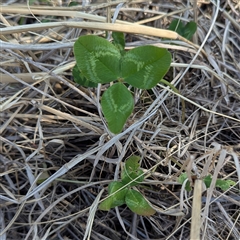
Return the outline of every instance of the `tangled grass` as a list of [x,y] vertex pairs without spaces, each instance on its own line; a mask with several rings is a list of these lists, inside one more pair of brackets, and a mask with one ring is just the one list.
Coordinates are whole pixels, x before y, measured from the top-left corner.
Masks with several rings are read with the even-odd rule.
[[[109,1],[105,3],[88,3],[84,1],[77,6],[69,7],[67,1],[39,1],[29,5],[21,1],[5,1],[1,6],[1,26],[0,43],[1,49],[0,82],[1,104],[0,193],[1,239],[189,239],[240,239],[240,169],[239,164],[240,146],[240,0],[202,2],[194,3],[186,1],[142,1]],[[109,133],[100,109],[99,100],[105,86],[87,89],[77,85],[72,80],[71,70],[75,63],[72,48],[75,41],[80,35],[91,34],[105,36],[105,31],[121,31],[126,33],[127,49],[142,45],[150,44],[170,49],[173,59],[171,69],[166,77],[182,94],[176,94],[167,87],[159,85],[150,91],[136,90],[134,94],[136,106],[122,133],[114,136]],[[119,174],[125,159],[133,154],[141,156],[141,167],[146,174],[144,182],[138,189],[150,202],[159,208],[159,212],[150,217],[144,217],[134,214],[125,206],[116,208],[107,212],[97,211],[97,206],[107,195],[106,188],[111,181],[119,179]],[[172,19],[180,19],[185,22],[195,20],[199,26],[192,43],[182,41],[165,31]],[[185,172],[188,176],[195,191],[187,192],[178,181],[178,177]],[[216,178],[233,180],[236,184],[225,191],[215,187]],[[205,189],[201,179],[210,174],[214,177],[210,188]],[[116,25],[111,23],[111,17],[115,13],[117,17]],[[118,13],[118,3],[124,3]],[[182,108],[182,98],[185,103],[185,109]],[[184,112],[186,121],[181,121]]]

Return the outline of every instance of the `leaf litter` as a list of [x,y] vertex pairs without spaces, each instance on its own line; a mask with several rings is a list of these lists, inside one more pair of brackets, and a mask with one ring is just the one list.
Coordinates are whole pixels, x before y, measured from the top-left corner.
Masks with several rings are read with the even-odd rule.
[[[200,239],[240,239],[239,202],[240,178],[239,156],[240,152],[240,110],[239,106],[240,94],[239,80],[240,76],[240,30],[239,26],[240,8],[238,1],[231,0],[227,2],[205,2],[199,1],[197,5],[188,5],[186,1],[167,1],[160,4],[156,1],[129,1],[123,5],[118,14],[118,30],[130,29],[126,36],[126,49],[149,44],[169,49],[173,58],[172,66],[165,78],[179,90],[180,95],[161,85],[151,90],[138,90],[134,92],[135,108],[122,133],[114,136],[108,133],[99,105],[99,100],[105,87],[91,88],[87,89],[77,85],[72,81],[72,69],[74,65],[73,44],[80,35],[91,34],[103,36],[110,25],[106,21],[106,15],[115,13],[117,2],[99,2],[87,3],[69,8],[68,1],[52,1],[47,3],[39,0],[30,5],[22,1],[7,1],[1,8],[1,69],[0,84],[1,134],[0,167],[1,185],[0,196],[1,236],[5,239],[177,239],[190,239],[190,233],[193,229],[192,209],[194,196],[192,191],[187,192],[177,179],[185,171],[189,179],[194,175],[199,179],[210,174],[213,178],[209,189],[202,189],[200,216],[200,223],[195,230],[200,232]],[[151,217],[142,217],[135,215],[125,206],[110,210],[107,214],[95,208],[107,195],[107,187],[109,183],[120,178],[123,161],[131,155],[141,155],[141,168],[145,174],[145,179],[139,190],[149,202],[157,206],[159,211]],[[197,18],[198,29],[197,36],[193,38],[194,46],[182,41],[164,36],[161,40],[157,34],[159,29],[167,29],[173,19],[180,19],[186,23]],[[236,184],[225,191],[215,187],[214,182],[218,179],[233,180]],[[185,100],[185,122],[181,121],[183,112],[181,97]],[[151,28],[144,28],[136,24],[142,24]],[[141,34],[134,34],[140,28]],[[103,29],[93,28],[93,24]],[[85,27],[76,27],[77,23]],[[76,25],[67,23],[75,21]]]

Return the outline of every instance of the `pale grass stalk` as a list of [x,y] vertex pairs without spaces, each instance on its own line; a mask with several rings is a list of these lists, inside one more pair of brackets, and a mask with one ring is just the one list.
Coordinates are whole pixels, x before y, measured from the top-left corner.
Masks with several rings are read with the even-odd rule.
[[91,233],[92,227],[94,220],[95,214],[97,210],[100,199],[104,191],[104,189],[102,189],[97,196],[91,206],[89,210],[89,214],[86,226],[85,234],[83,240],[90,240]]
[[202,187],[203,181],[199,179],[196,179],[194,185],[193,201],[192,208],[192,213],[191,230],[191,234],[190,239],[193,240],[200,240],[201,219],[201,207]]

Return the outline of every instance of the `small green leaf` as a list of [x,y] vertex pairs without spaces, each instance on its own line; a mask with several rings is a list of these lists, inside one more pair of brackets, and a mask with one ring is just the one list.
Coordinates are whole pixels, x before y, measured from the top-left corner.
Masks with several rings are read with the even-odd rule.
[[119,32],[112,32],[113,42],[114,45],[118,48],[122,55],[124,54],[125,44],[125,37],[123,33]]
[[75,42],[74,47],[74,53],[78,67],[81,73],[90,81],[97,83],[108,83],[115,80],[119,77],[120,73],[119,64],[121,57],[119,50],[112,44],[105,39],[92,35],[85,35],[87,36],[82,36]]
[[216,183],[216,187],[218,187],[222,189],[224,191],[228,190],[230,187],[236,184],[235,182],[231,180],[227,180],[217,179]]
[[162,49],[154,46],[140,46],[129,51],[123,56],[122,61],[121,67],[122,71],[122,76],[126,82],[135,87],[142,89],[150,89],[154,87],[160,81],[170,68],[171,60],[171,55],[166,49]]
[[126,160],[125,167],[127,170],[133,171],[137,170],[140,166],[139,162],[141,158],[138,156],[133,155],[133,156],[130,157]]
[[[49,0],[40,0],[40,2],[39,0],[40,4],[48,4],[49,6]],[[29,0],[29,5],[33,4],[35,1],[38,1],[36,0]],[[38,2],[38,4],[39,4],[39,3]]]
[[29,0],[29,5],[31,5],[37,0]]
[[[114,207],[123,205],[125,202],[125,197],[128,191],[128,189],[127,188],[123,188],[123,189],[111,196],[107,198],[107,199],[100,203],[99,208],[101,210],[107,211]],[[109,195],[115,192],[119,189],[125,186],[124,184],[120,182],[114,181],[115,182],[111,182],[108,187],[108,193]]]
[[[135,186],[140,184],[144,179],[143,171],[139,169],[140,164],[139,163],[140,157],[138,156],[132,156],[128,159],[127,159],[126,163],[121,175],[122,182],[125,184],[127,184],[133,180],[135,179],[137,180],[128,185],[129,186]],[[140,177],[138,176],[143,175]]]
[[[122,172],[121,176],[123,184],[127,184],[133,180],[136,179],[136,181],[134,181],[127,186],[136,186],[140,184],[144,179],[144,175],[143,174],[144,172],[140,169],[134,172],[128,172],[125,168]],[[143,175],[140,177],[138,176]]]
[[78,2],[72,1],[74,2],[70,2],[68,6],[69,7],[79,6],[78,5],[80,4]]
[[[183,184],[186,179],[188,179],[187,174],[186,172],[182,173],[178,178],[178,182],[182,184]],[[187,191],[191,191],[192,188],[191,187],[189,180],[188,180],[185,186],[185,190]]]
[[[215,186],[220,188],[224,191],[228,190],[231,186],[235,185],[235,182],[231,180],[227,180],[217,179],[216,182]],[[212,179],[211,175],[208,175],[208,176],[204,178],[204,182],[207,188],[209,188],[211,184],[212,180]]]
[[185,183],[184,182],[188,177],[187,178],[187,174],[185,171],[184,173],[180,173],[182,174],[178,177],[178,182],[181,184]]
[[94,82],[92,82],[86,79],[83,75],[84,74],[81,74],[77,66],[78,65],[75,65],[72,70],[72,74],[75,82],[79,84],[80,86],[89,87],[97,87],[98,84]]
[[188,180],[185,186],[185,190],[189,192],[192,190],[189,180]]
[[104,93],[101,100],[101,104],[103,113],[108,123],[108,126],[111,132],[116,134],[122,131],[122,129],[128,117],[129,117],[133,110],[134,106],[134,102],[133,97],[129,90],[127,89],[125,85],[119,82],[114,84],[104,92]]
[[205,177],[204,178],[203,180],[206,186],[206,188],[209,188],[211,184],[212,180],[212,179],[211,175],[209,175]]
[[129,190],[128,191],[126,195],[125,200],[127,205],[131,211],[138,214],[139,215],[146,216],[150,216],[154,214],[155,214],[156,211],[152,208],[142,195],[142,194],[135,190],[131,190],[133,189]]
[[184,25],[181,20],[177,19],[174,19],[170,24],[168,29],[176,32],[180,35],[183,36],[184,32]]
[[181,20],[175,19],[174,19],[169,26],[169,28],[168,29],[176,32],[183,37],[189,40],[192,38],[197,29],[197,25],[196,23],[192,21],[188,22],[184,27],[184,25]]
[[197,24],[195,22],[191,21],[192,22],[189,22],[185,25],[183,34],[182,36],[187,39],[190,40],[193,36],[194,34],[197,30]]

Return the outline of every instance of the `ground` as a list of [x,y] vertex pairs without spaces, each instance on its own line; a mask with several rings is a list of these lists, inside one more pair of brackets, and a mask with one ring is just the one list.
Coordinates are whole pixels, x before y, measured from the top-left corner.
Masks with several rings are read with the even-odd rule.
[[[78,1],[76,6],[70,7],[70,1],[37,0],[33,1],[10,1],[4,0],[1,6],[0,22],[1,26],[0,45],[1,52],[0,79],[1,120],[0,177],[0,201],[1,235],[2,239],[192,239],[240,239],[240,166],[239,162],[240,150],[240,0],[198,2],[194,4],[187,1],[101,1]],[[72,70],[75,64],[73,45],[79,36],[90,34],[106,37],[106,30],[125,32],[126,50],[145,45],[152,45],[168,49],[172,56],[171,67],[165,77],[179,92],[174,91],[165,84],[159,84],[151,90],[130,89],[136,105],[120,134],[115,135],[110,132],[105,119],[101,112],[100,99],[108,84],[99,85],[95,88],[88,88],[80,86],[73,81]],[[96,208],[107,195],[108,183],[119,179],[126,159],[133,155],[141,156],[140,167],[146,174],[143,183],[136,187],[152,205],[159,209],[153,216],[140,216],[133,213],[125,204],[106,212]],[[179,19],[185,24],[190,21],[195,21],[198,27],[197,32],[190,42],[172,38],[162,30],[166,30],[173,19]],[[112,24],[105,16],[117,16],[118,29]],[[224,189],[215,184],[221,179],[230,184]],[[213,180],[207,187],[203,179],[210,175]],[[184,187],[188,178],[191,183],[191,190],[187,191]],[[186,180],[182,185],[179,181],[180,176],[186,176]],[[120,8],[116,7],[119,2],[125,3]]]

